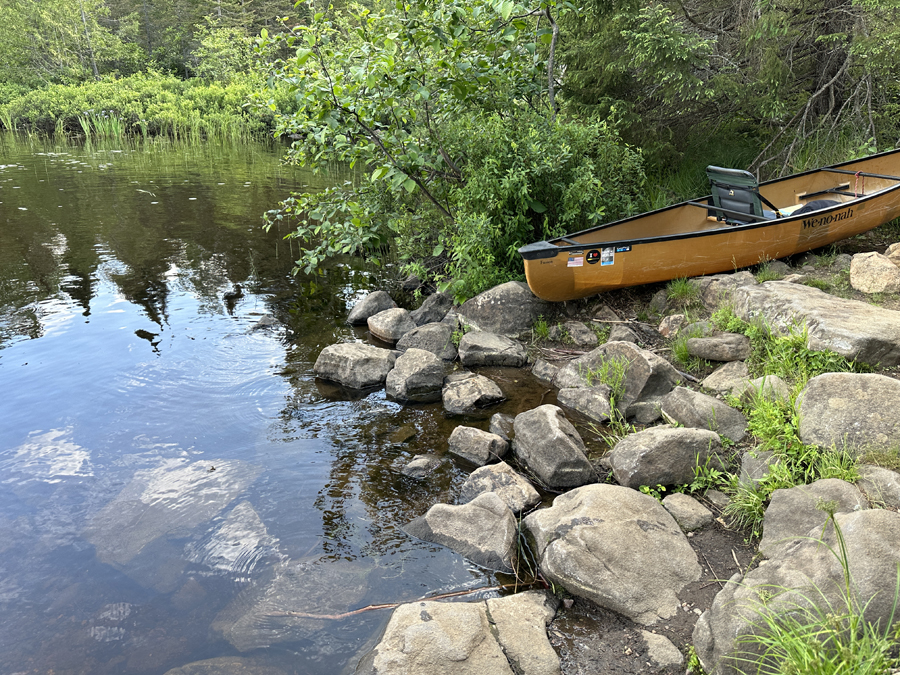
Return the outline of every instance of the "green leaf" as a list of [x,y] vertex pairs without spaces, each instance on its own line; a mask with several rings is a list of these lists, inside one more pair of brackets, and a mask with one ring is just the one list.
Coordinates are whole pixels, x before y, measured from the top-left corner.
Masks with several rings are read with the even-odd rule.
[[432,254],[433,258],[439,256],[443,253],[444,249],[444,245],[443,244],[439,244],[434,247]]
[[537,201],[529,201],[529,207],[533,210],[538,213],[544,213],[547,211],[547,207],[543,204]]
[[514,3],[507,0],[506,2],[502,2],[499,6],[499,11],[503,19],[507,20],[515,7]]
[[416,187],[416,183],[410,178],[403,182],[402,186],[408,193],[412,193]]

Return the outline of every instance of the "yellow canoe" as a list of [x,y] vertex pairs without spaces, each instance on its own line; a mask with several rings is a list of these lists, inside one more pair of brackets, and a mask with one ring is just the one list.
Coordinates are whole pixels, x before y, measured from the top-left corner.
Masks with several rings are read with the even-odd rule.
[[900,216],[900,149],[755,185],[751,174],[739,170],[708,168],[714,194],[700,200],[690,201],[520,248],[528,284],[534,294],[547,301],[562,301],[576,299],[619,288],[729,271],[815,249],[869,230]]

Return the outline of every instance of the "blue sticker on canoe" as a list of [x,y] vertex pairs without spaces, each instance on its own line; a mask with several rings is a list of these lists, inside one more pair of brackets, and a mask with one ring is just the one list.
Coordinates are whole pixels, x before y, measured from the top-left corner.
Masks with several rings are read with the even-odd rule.
[[625,245],[623,246],[619,246],[615,248],[616,252],[630,252],[632,248],[631,245]]

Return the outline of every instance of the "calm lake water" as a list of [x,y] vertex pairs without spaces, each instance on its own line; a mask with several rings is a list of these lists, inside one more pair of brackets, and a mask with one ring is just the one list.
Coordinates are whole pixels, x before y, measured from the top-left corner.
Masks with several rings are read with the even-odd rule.
[[[381,282],[360,260],[344,260],[316,278],[291,277],[292,253],[277,233],[264,233],[259,215],[293,190],[320,187],[322,179],[279,165],[279,149],[262,145],[218,148],[203,145],[81,146],[0,136],[0,673],[161,673],[201,659],[239,656],[245,665],[268,665],[272,673],[333,674],[351,671],[380,635],[390,610],[337,616],[362,607],[495,584],[497,579],[446,549],[409,538],[399,528],[437,502],[451,502],[467,472],[449,462],[425,483],[412,482],[398,471],[418,453],[446,453],[446,439],[457,420],[446,420],[439,405],[403,407],[387,400],[382,391],[354,401],[315,381],[311,368],[321,348],[339,341],[367,340],[366,333],[343,323],[349,305]],[[513,401],[496,410],[513,413],[535,406],[543,391],[514,373],[496,372],[497,381]],[[236,282],[245,296],[230,304],[222,299]],[[274,327],[254,327],[267,313],[277,319]]]

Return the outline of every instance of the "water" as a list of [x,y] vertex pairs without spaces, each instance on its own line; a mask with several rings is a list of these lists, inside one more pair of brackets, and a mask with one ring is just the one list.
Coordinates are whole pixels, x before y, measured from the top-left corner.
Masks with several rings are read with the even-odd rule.
[[[387,400],[382,391],[358,400],[341,400],[312,376],[312,364],[324,345],[367,338],[343,322],[348,306],[379,282],[361,260],[341,260],[323,276],[294,278],[288,243],[260,228],[260,214],[294,189],[322,187],[324,181],[279,165],[277,147],[174,145],[84,147],[18,139],[0,135],[0,673],[161,673],[201,659],[235,657],[278,673],[329,674],[349,672],[377,639],[390,611],[371,611],[340,618],[353,609],[497,583],[492,576],[444,548],[407,538],[399,528],[437,502],[451,502],[467,472],[449,462],[428,481],[416,484],[398,471],[419,452],[444,452],[453,421],[445,419],[439,405],[403,407]],[[513,373],[497,373],[502,388],[527,391],[501,409],[513,413],[537,404],[542,391]],[[237,283],[245,295],[231,304],[222,298]],[[257,329],[254,324],[266,313],[275,316],[276,326]]]

